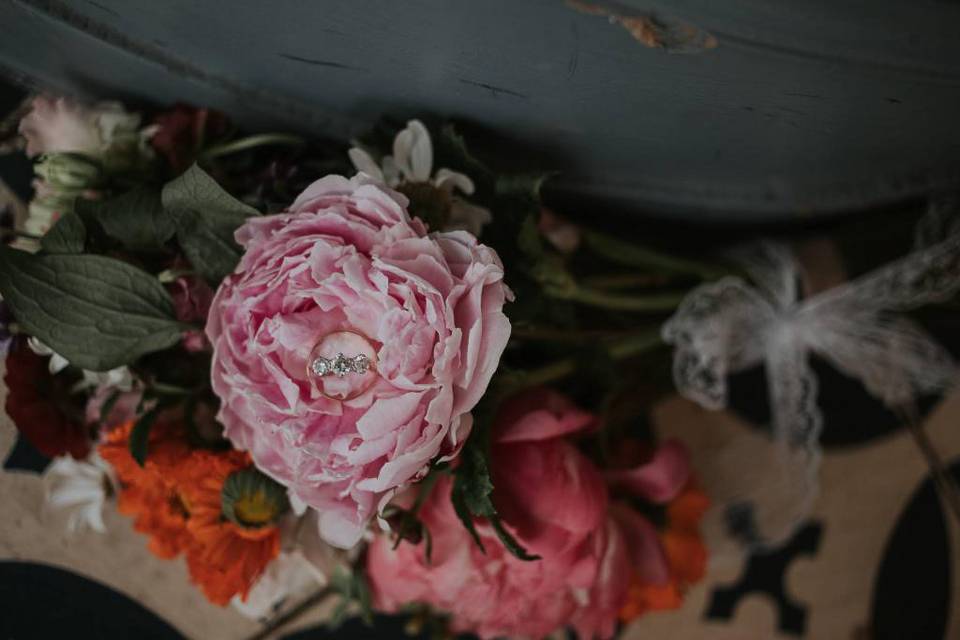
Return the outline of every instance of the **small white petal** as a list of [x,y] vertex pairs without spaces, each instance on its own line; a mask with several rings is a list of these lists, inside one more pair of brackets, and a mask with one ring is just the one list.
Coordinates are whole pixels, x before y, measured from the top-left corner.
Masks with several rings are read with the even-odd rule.
[[386,155],[383,159],[383,170],[384,180],[387,185],[391,187],[395,187],[399,185],[402,180],[402,174],[393,156]]
[[425,182],[429,180],[432,172],[433,155],[431,139],[428,130],[419,120],[410,120],[405,129],[398,133],[394,140],[393,155],[398,167],[406,180],[414,182]]
[[383,173],[371,155],[364,150],[358,147],[353,147],[348,150],[348,155],[352,163],[358,172],[364,173],[378,181],[385,182],[385,178]]
[[94,452],[86,461],[78,461],[68,456],[56,458],[45,471],[43,478],[46,496],[46,504],[48,508],[64,511],[67,518],[66,525],[69,532],[91,529],[100,532],[105,531],[102,513],[107,497],[107,485],[110,480],[107,464]]
[[30,337],[27,342],[30,349],[36,354],[42,356],[48,356],[54,353],[51,349],[35,337]]
[[465,195],[473,195],[475,188],[473,181],[467,175],[444,168],[439,168],[434,177],[434,185],[438,188],[452,192],[453,189],[457,189]]

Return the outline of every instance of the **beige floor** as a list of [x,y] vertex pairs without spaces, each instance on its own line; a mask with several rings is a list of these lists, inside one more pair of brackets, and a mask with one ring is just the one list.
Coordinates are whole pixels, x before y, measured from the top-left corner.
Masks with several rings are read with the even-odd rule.
[[[798,559],[787,576],[788,588],[796,599],[809,605],[808,635],[813,640],[853,640],[868,619],[872,584],[885,543],[898,515],[927,472],[908,434],[901,432],[867,446],[825,455],[821,476],[822,492],[814,513],[826,524],[818,555],[813,559]],[[231,610],[210,605],[188,583],[183,561],[161,561],[148,553],[144,538],[132,531],[129,520],[111,511],[107,513],[108,534],[65,535],[54,516],[43,513],[39,477],[30,473],[1,472],[0,493],[5,496],[5,518],[0,519],[0,558],[28,560],[66,567],[107,584],[140,601],[179,628],[189,639],[241,639],[257,627]],[[707,581],[691,591],[682,610],[646,617],[629,629],[626,638],[666,640],[769,640],[785,637],[776,634],[773,608],[763,597],[749,597],[742,602],[730,624],[712,624],[702,620],[710,585],[731,583],[742,568],[735,554],[717,553],[710,565]],[[715,464],[733,447],[752,441],[759,452],[768,445],[745,425],[726,413],[709,413],[679,398],[670,399],[659,407],[655,419],[661,434],[680,436],[693,447],[695,464],[707,487],[728,487],[742,478],[731,478],[727,467]],[[928,429],[943,456],[960,456],[960,391],[947,398],[928,420]],[[0,418],[0,453],[5,454],[14,442],[15,430],[5,415]],[[949,637],[960,637],[960,622],[954,614]],[[717,523],[713,518],[706,523],[711,539],[716,539]],[[960,564],[954,567],[954,576],[960,576]]]

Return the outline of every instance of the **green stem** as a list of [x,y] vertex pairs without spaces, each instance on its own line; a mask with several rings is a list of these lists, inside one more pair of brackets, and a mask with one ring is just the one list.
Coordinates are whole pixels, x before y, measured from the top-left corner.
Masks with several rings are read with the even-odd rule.
[[160,382],[153,382],[148,386],[154,391],[162,395],[181,396],[190,396],[194,394],[194,390],[179,386]]
[[302,146],[306,141],[299,136],[291,134],[275,133],[265,133],[251,136],[212,147],[203,152],[201,157],[206,160],[262,146],[273,145]]
[[650,312],[665,312],[674,310],[680,303],[685,296],[685,292],[670,292],[638,296],[623,295],[606,292],[575,285],[569,288],[551,287],[545,287],[544,291],[548,295],[557,298],[569,300],[590,306],[621,311]]
[[637,331],[609,330],[573,330],[544,328],[532,326],[514,326],[511,330],[511,338],[522,340],[548,342],[595,342],[599,340],[607,340],[616,339],[635,334]]
[[621,240],[593,230],[584,231],[583,237],[587,246],[596,253],[613,262],[627,266],[695,276],[705,280],[718,279],[727,273],[724,269],[707,263],[677,257]]
[[649,274],[625,273],[623,274],[614,274],[584,277],[580,282],[590,288],[599,289],[621,289],[644,288],[662,286],[667,282],[667,278],[661,275]]
[[[573,358],[566,358],[533,370],[519,374],[511,381],[507,382],[505,395],[513,394],[521,390],[546,384],[565,378],[575,372],[579,362]],[[640,333],[611,344],[607,347],[610,357],[616,360],[622,360],[637,356],[652,350],[662,345],[662,340],[659,328]]]

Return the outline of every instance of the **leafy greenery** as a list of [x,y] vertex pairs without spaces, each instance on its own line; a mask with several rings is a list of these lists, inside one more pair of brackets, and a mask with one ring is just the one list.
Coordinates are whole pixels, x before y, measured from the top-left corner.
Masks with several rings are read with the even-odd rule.
[[130,250],[152,250],[161,248],[173,237],[175,230],[174,219],[163,210],[159,190],[145,185],[113,198],[101,201],[79,199],[76,203],[76,209],[84,218],[94,220],[103,230],[108,237]]
[[494,486],[491,479],[488,462],[489,422],[492,417],[493,404],[487,401],[486,406],[475,410],[474,432],[468,440],[461,453],[461,462],[455,473],[454,485],[451,497],[455,511],[481,550],[485,550],[472,518],[477,517],[487,518],[504,547],[519,559],[527,561],[539,560],[539,556],[531,555],[523,548],[503,525],[492,501]]
[[163,187],[161,198],[163,209],[173,222],[178,243],[193,267],[212,286],[218,285],[221,280],[234,270],[241,254],[241,250],[234,240],[234,232],[247,218],[260,215],[258,211],[236,199],[220,187],[207,173],[195,165],[183,174]]
[[361,618],[367,626],[372,626],[373,620],[372,598],[370,592],[369,587],[363,574],[362,567],[337,568],[330,578],[330,586],[342,597],[334,611],[328,623],[331,628],[335,628],[341,624],[348,615],[350,606],[355,603],[359,606]]
[[142,467],[145,463],[148,455],[149,437],[151,431],[160,411],[160,407],[155,407],[139,417],[131,431],[128,444],[130,452],[135,461]]
[[172,300],[162,285],[151,275],[123,261],[102,256],[62,254],[34,255],[7,247],[0,247],[0,293],[25,331],[39,339],[74,365],[90,370],[103,371],[130,363],[143,354],[168,348],[179,341],[184,327],[176,321]]
[[73,254],[82,253],[85,248],[87,233],[86,227],[78,214],[71,212],[62,216],[40,241],[42,251],[51,254]]

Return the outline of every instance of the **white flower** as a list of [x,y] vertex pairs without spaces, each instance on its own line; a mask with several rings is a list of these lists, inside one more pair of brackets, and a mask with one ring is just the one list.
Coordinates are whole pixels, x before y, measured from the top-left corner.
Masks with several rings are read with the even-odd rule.
[[475,192],[475,185],[467,175],[442,167],[433,172],[433,150],[429,130],[418,120],[410,120],[404,129],[397,134],[393,143],[393,155],[384,156],[379,165],[367,151],[356,146],[348,150],[349,158],[357,170],[388,186],[395,188],[405,183],[429,184],[446,193],[451,199],[450,217],[444,230],[463,229],[478,237],[483,226],[491,221],[491,213],[487,209],[473,204],[458,195],[470,196]]
[[44,473],[43,480],[46,499],[46,505],[50,508],[64,511],[67,515],[67,530],[71,533],[89,529],[102,533],[106,531],[102,516],[104,505],[111,492],[112,481],[110,467],[96,453],[92,453],[85,462],[66,456],[54,459]]
[[[106,386],[125,392],[132,390],[134,383],[134,378],[128,367],[122,366],[103,372],[99,372],[87,370],[82,370],[83,380],[79,382],[75,390]],[[50,356],[49,367],[51,374],[57,374],[71,364],[67,359],[54,351],[35,337],[30,337],[27,344],[33,352],[41,356]]]
[[236,596],[231,600],[232,605],[242,614],[252,619],[259,619],[269,616],[287,599],[304,593],[312,587],[321,587],[327,583],[326,576],[298,550],[281,552],[267,567],[265,571],[249,591],[245,601]]
[[140,116],[128,112],[118,102],[104,102],[93,105],[86,105],[64,97],[54,98],[39,96],[33,100],[31,111],[20,121],[19,131],[27,141],[27,155],[32,157],[40,154],[68,152],[103,158],[110,152],[119,150],[124,153],[131,149],[138,149],[140,144]]

